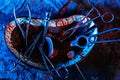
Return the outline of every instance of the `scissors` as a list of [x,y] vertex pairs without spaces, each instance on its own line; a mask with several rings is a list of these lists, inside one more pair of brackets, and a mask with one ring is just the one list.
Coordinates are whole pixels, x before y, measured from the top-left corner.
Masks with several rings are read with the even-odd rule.
[[79,22],[78,24],[77,22],[77,25],[65,31],[62,35],[64,37],[66,37],[60,41],[62,42],[71,37],[78,29],[79,28],[81,27],[83,33],[84,31],[85,33],[86,28],[85,28],[83,23]]
[[116,31],[120,31],[120,28],[111,28],[113,29],[109,29],[98,33],[99,34],[90,35],[88,38],[89,42],[94,43],[102,43],[115,42],[120,42],[120,39],[110,40],[106,40],[96,41],[91,38],[94,38],[98,36],[109,32]]
[[[71,37],[76,31],[80,26],[80,25],[84,19],[86,19],[86,17],[94,10],[97,12],[98,16],[94,18],[90,19],[88,19],[86,20],[89,20],[84,23],[84,27],[87,23],[91,23],[90,22],[95,20],[99,18],[101,18],[102,22],[105,23],[109,23],[113,21],[114,19],[114,14],[110,12],[105,12],[105,13],[101,15],[101,14],[95,6],[96,5],[92,4],[92,8],[91,9],[86,15],[86,16],[84,16],[82,20],[74,27],[71,28],[67,30],[63,33],[63,37],[64,35],[68,35],[69,33],[69,36],[68,36],[62,40],[60,41],[62,42],[67,39]],[[107,20],[105,18],[106,15],[110,15],[111,17],[111,19]],[[71,32],[71,33],[70,34],[70,32]]]
[[[90,20],[92,21],[97,20],[95,19],[101,18],[102,22],[105,23],[109,23],[113,21],[114,19],[114,14],[110,12],[105,12],[105,13],[101,15],[101,14],[95,6],[95,5],[92,4],[92,6],[96,12],[97,12],[98,16]],[[110,15],[111,17],[111,19],[107,20],[105,18],[106,15]]]

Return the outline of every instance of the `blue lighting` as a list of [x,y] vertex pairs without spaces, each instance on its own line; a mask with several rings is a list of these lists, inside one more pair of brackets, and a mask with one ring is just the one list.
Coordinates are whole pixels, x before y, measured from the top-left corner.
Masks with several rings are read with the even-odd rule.
[[[28,13],[29,13],[28,9],[27,8],[27,4],[29,4],[30,8],[32,14],[31,15],[32,18],[45,19],[45,15],[48,11],[52,10],[51,15],[52,20],[55,16],[56,18],[56,13],[60,10],[62,6],[66,4],[68,0],[0,0],[0,80],[2,79],[19,80],[29,80],[29,78],[36,80],[52,80],[51,77],[47,71],[42,71],[27,65],[19,61],[12,53],[8,48],[5,41],[5,31],[7,26],[10,22],[14,20],[14,16],[13,11],[15,7],[16,11],[16,17],[29,17]],[[71,66],[83,60],[83,58],[82,57],[85,57],[88,55],[93,48],[95,44],[96,43],[92,43],[92,42],[96,42],[97,44],[97,40],[98,36],[97,37],[93,35],[100,33],[98,31],[98,27],[93,29],[93,33],[90,32],[93,37],[90,37],[91,42],[90,42],[89,41],[87,36],[84,36],[87,41],[87,44],[84,46],[80,46],[78,43],[78,41],[81,37],[81,35],[76,37],[73,41],[70,42],[70,47],[72,46],[76,46],[83,49],[82,54],[81,52],[82,56],[79,55],[74,57],[74,60],[70,59],[69,61],[64,64],[60,64],[61,66],[59,67],[67,68],[65,67]],[[81,2],[88,1],[89,3],[93,3],[97,5],[102,5],[103,7],[114,8],[120,8],[120,0],[70,0],[70,4],[67,7],[66,12],[70,13],[74,10],[78,11],[77,9],[79,5],[82,6],[81,3],[77,3],[74,1],[83,1]],[[53,43],[51,38],[47,37],[46,36],[46,40],[48,44],[49,48],[49,52],[47,56],[49,56],[53,53],[54,47]],[[90,28],[94,26],[96,22],[92,21],[91,20],[89,27]],[[115,28],[115,30],[120,30],[120,28]],[[116,80],[119,80],[120,78],[120,77],[117,77]],[[116,40],[114,41],[109,40],[111,41],[108,42],[116,42]],[[72,50],[70,51],[75,53],[74,54],[76,53],[73,51]],[[114,21],[113,20],[109,21],[110,22]],[[112,28],[110,32],[113,31]],[[61,10],[60,15],[62,12]],[[77,13],[80,15],[82,14]],[[101,34],[104,33],[103,31]],[[89,72],[92,73],[92,71]],[[48,73],[47,74],[47,75],[44,74]],[[84,14],[84,9],[83,12]],[[51,66],[53,67],[52,64]],[[25,66],[24,68],[22,67]],[[25,44],[24,42],[23,44]],[[85,72],[87,72],[86,70]],[[101,18],[101,15],[100,16]],[[79,20],[78,21],[79,23]]]

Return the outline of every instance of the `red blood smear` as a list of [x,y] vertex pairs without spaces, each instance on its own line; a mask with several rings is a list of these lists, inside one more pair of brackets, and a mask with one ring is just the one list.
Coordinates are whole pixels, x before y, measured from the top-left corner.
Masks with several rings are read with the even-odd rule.
[[75,54],[70,51],[67,53],[68,58],[73,58],[74,56],[73,55]]
[[57,51],[59,50],[55,49],[54,49],[53,53],[48,57],[53,58],[55,58],[56,54],[57,56]]

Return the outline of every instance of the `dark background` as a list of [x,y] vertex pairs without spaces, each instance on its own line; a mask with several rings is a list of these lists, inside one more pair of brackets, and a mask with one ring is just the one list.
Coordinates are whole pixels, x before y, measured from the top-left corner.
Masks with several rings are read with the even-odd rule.
[[[27,1],[21,0],[19,3],[19,0],[1,0],[0,3],[0,46],[0,78],[7,78],[12,80],[16,80],[19,76],[21,72],[22,68],[21,66],[17,66],[14,71],[6,71],[7,66],[3,63],[7,63],[7,65],[9,64],[8,60],[14,60],[16,64],[17,62],[17,60],[8,49],[5,43],[4,38],[4,32],[7,24],[12,20],[14,20],[13,15],[13,7],[16,6],[17,13],[17,17],[24,16],[28,16],[27,7],[26,9],[26,4],[29,3],[32,10],[32,17],[43,18],[46,11],[48,11],[50,7],[51,8],[53,9],[53,14],[57,14],[55,13],[68,1],[66,0],[55,0],[57,1],[51,0],[25,0]],[[88,80],[120,80],[120,43],[118,42],[114,42],[116,43],[110,43],[96,44],[90,53],[83,61],[79,63],[79,66],[82,72],[86,78]],[[115,16],[115,17],[114,21],[109,24],[106,24],[102,23],[100,19],[99,19],[95,21],[99,26],[98,28],[99,32],[100,32],[107,29],[116,27],[120,27],[120,4],[119,6],[120,2],[119,0],[98,0],[100,1],[94,0],[90,0],[90,2],[97,3],[97,7],[99,11],[103,14],[104,12],[108,11],[112,12]],[[64,13],[62,17],[75,14],[84,14],[88,12],[90,8],[90,5],[87,0],[71,0],[71,1],[66,12]],[[45,75],[46,73],[42,71],[34,69],[35,68],[30,68],[30,71],[32,71],[32,74],[28,72],[22,74],[23,77],[23,75],[27,78],[23,78],[23,80],[29,79],[28,78],[28,76],[32,75],[32,78],[36,80],[50,80],[49,75],[47,76]],[[80,75],[74,66],[73,66],[69,68],[70,72],[69,76],[69,80],[82,80],[81,76]],[[120,38],[120,32],[118,31],[114,31],[116,32],[112,32],[98,37],[100,38],[97,40],[108,39],[115,39]],[[90,15],[91,18],[96,16],[95,12]],[[55,16],[52,16],[52,18],[55,18]],[[109,18],[109,15],[108,17],[105,18]],[[29,69],[29,67],[26,68]],[[56,80],[58,78],[54,79]],[[70,12],[73,11],[75,12]]]

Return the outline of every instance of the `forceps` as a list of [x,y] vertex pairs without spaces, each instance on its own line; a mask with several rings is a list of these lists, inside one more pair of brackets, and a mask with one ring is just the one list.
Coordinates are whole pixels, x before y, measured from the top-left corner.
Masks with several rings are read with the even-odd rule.
[[[114,14],[110,12],[106,12],[103,14],[101,14],[95,6],[96,5],[92,4],[92,8],[91,9],[87,14],[87,15],[83,17],[83,18],[76,26],[69,29],[64,32],[63,35],[65,35],[69,33],[70,32],[71,32],[69,36],[66,37],[68,38],[63,39],[61,42],[67,39],[73,35],[80,26],[80,24],[86,25],[86,24],[91,22],[92,21],[97,20],[95,19],[101,18],[102,22],[105,23],[109,23],[113,21],[114,19]],[[87,16],[94,10],[97,12],[98,16],[94,18],[90,19],[87,18]],[[106,15],[110,15],[111,17],[111,19],[107,20],[105,18]],[[81,22],[86,19],[86,17],[88,21],[87,21],[84,23]],[[86,29],[85,27],[84,31]]]

